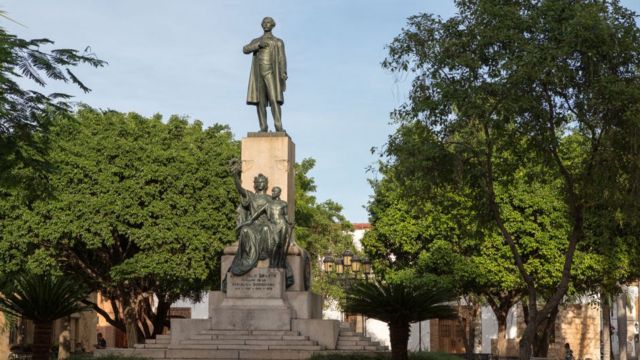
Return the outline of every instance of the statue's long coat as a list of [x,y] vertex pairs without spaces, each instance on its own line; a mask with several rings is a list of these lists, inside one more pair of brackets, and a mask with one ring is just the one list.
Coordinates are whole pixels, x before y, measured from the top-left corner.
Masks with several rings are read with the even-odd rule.
[[[286,58],[284,48],[284,42],[280,39],[274,36],[273,39],[276,44],[276,48],[275,51],[270,51],[272,64],[278,64],[273,68],[276,79],[276,95],[277,101],[281,106],[284,102],[283,92],[286,90],[286,82],[282,78],[282,74],[287,74],[286,65]],[[260,77],[257,56],[257,52],[262,36],[253,40],[243,48],[244,53],[253,53],[251,69],[249,80],[246,104],[253,105],[258,105],[259,101],[258,90],[258,85],[257,81],[263,81]]]

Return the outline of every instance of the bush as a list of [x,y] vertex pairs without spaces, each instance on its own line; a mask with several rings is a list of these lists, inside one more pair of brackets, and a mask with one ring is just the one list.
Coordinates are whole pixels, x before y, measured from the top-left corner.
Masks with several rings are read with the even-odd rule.
[[409,359],[412,360],[461,360],[461,357],[451,354],[440,352],[428,352],[424,351],[420,352],[409,353]]
[[378,354],[374,353],[368,354],[357,353],[347,354],[341,354],[331,353],[329,354],[315,354],[310,357],[309,360],[387,360],[390,358],[390,354]]
[[90,353],[84,353],[80,354],[72,354],[69,360],[148,360],[142,357],[132,356],[111,355],[99,356],[101,357],[94,356]]

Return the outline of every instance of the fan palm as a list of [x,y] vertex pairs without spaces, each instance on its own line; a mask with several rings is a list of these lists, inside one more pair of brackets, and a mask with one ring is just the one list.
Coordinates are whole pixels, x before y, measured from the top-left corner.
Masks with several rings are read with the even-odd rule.
[[358,313],[387,323],[389,328],[392,352],[392,359],[399,360],[406,360],[408,356],[407,349],[411,323],[435,318],[444,319],[451,319],[457,316],[455,309],[445,303],[455,299],[454,295],[447,291],[402,283],[389,283],[375,281],[371,282],[358,282],[352,285],[346,292],[345,312]]
[[81,311],[89,310],[87,306],[80,303],[88,294],[86,288],[80,283],[67,277],[54,277],[47,275],[26,274],[17,277],[14,281],[5,283],[3,294],[0,294],[0,310],[8,314],[22,317],[34,321],[33,360],[47,360],[51,343],[53,321]]

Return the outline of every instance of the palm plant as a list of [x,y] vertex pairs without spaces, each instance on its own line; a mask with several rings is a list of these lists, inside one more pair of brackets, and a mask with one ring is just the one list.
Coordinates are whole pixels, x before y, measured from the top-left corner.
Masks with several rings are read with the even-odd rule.
[[392,360],[404,360],[408,359],[407,349],[411,323],[432,319],[450,319],[458,317],[455,309],[445,303],[456,299],[449,291],[410,284],[402,283],[390,283],[374,281],[372,282],[357,282],[346,290],[346,300],[344,310],[350,313],[358,313],[387,323],[389,328],[392,354]]
[[53,277],[48,275],[32,274],[25,274],[17,277],[12,281],[5,282],[3,292],[0,296],[0,311],[15,316],[21,316],[26,319],[33,321],[34,327],[33,360],[48,360],[51,343],[53,321],[90,308],[80,302],[86,298],[88,292],[84,286],[76,280],[66,277]]

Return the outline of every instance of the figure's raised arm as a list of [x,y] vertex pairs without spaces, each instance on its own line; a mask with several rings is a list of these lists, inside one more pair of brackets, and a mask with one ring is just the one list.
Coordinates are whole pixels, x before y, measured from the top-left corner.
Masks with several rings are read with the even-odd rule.
[[232,159],[229,164],[230,164],[230,170],[231,170],[234,181],[234,183],[238,192],[243,198],[248,196],[247,195],[247,191],[242,187],[241,180],[240,176],[242,171],[240,162],[236,159]]
[[258,39],[254,39],[248,44],[243,47],[243,53],[245,54],[249,54],[258,51],[260,48],[260,42]]

